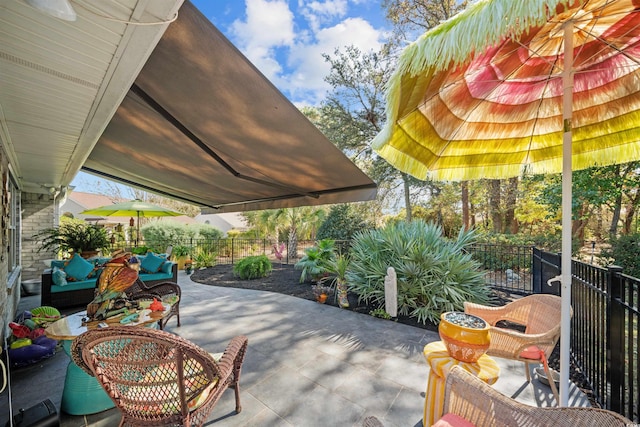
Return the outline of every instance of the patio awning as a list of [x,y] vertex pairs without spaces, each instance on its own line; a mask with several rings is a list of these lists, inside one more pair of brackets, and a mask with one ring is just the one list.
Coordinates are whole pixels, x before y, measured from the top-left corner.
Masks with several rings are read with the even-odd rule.
[[170,25],[86,161],[82,170],[101,176],[211,209],[202,209],[206,213],[212,213],[349,202],[374,199],[377,186],[337,148],[289,101],[188,1],[180,9],[178,19]]

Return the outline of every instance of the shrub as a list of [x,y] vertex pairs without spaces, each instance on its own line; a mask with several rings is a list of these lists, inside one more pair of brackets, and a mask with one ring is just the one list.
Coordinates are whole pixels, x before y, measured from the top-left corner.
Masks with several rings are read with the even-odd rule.
[[317,280],[326,273],[328,272],[329,267],[329,263],[335,256],[335,242],[330,239],[323,239],[318,242],[316,246],[304,249],[305,255],[295,264],[294,268],[302,270],[300,281],[302,283],[308,280]]
[[464,249],[474,241],[474,233],[461,231],[455,240],[444,239],[442,228],[437,225],[420,221],[388,224],[384,229],[362,231],[355,236],[351,250],[351,261],[347,275],[349,289],[358,295],[359,300],[380,308],[384,307],[384,279],[388,267],[394,267],[397,275],[398,291],[398,309],[400,314],[412,316],[422,323],[430,322],[437,323],[442,312],[449,311],[463,311],[463,301],[469,301],[486,304],[490,301],[490,290],[484,283],[484,276],[478,265]]
[[202,268],[213,267],[216,263],[216,252],[209,249],[210,248],[198,247],[193,255],[193,262],[195,268]]
[[272,271],[272,264],[266,255],[260,255],[258,256],[252,256],[244,258],[234,265],[233,270],[235,275],[244,280],[248,280],[265,277]]
[[610,241],[610,248],[603,248],[600,257],[602,265],[607,265],[614,264],[623,268],[623,273],[640,279],[640,265],[638,261],[640,258],[640,234],[623,235]]

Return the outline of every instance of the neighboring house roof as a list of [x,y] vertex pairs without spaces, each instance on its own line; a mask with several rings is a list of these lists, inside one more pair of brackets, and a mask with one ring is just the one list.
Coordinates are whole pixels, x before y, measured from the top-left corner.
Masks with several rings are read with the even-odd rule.
[[237,213],[222,213],[220,214],[201,214],[195,217],[195,220],[199,223],[208,224],[219,229],[225,233],[232,229],[241,230],[241,231],[246,230],[248,226],[243,216]]

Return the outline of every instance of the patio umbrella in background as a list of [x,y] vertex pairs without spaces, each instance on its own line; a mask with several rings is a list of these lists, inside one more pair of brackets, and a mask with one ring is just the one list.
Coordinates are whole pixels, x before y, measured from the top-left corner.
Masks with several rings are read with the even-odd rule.
[[117,203],[83,211],[79,214],[87,215],[133,217],[137,217],[136,247],[138,243],[140,228],[140,217],[152,217],[175,216],[180,216],[185,214],[177,212],[136,199],[131,201]]
[[636,0],[479,0],[463,12],[429,31],[404,50],[388,86],[386,127],[372,142],[373,148],[398,169],[422,179],[465,180],[484,178],[504,178],[528,174],[562,172],[562,262],[561,405],[566,407],[568,400],[571,282],[571,200],[572,170],[640,159],[640,2]]

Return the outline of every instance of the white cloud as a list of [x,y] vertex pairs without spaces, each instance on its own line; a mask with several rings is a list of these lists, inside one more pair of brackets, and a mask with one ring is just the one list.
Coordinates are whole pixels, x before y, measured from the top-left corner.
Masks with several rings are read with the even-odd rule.
[[356,45],[361,51],[379,50],[382,43],[383,33],[361,17],[346,17],[349,9],[347,0],[306,1],[298,0],[297,18],[292,12],[286,0],[245,0],[246,8],[246,20],[235,20],[231,26],[230,31],[236,45],[290,100],[301,105],[317,105],[325,95],[329,87],[324,81],[330,70],[330,66],[323,60],[322,53],[332,55],[337,47]]
[[261,0],[246,0],[246,21],[235,20],[230,28],[238,46],[244,53],[268,78],[273,79],[281,72],[282,68],[275,59],[274,48],[293,45],[295,39],[294,26],[294,17],[286,1],[282,0],[271,1]]
[[333,20],[346,16],[348,9],[346,0],[328,0],[326,1],[313,1],[307,2],[303,1],[299,1],[299,5],[302,15],[304,16],[313,32],[319,31],[322,25]]
[[290,90],[294,98],[305,94],[312,97],[310,101],[314,103],[323,98],[326,91],[329,87],[324,78],[329,74],[330,65],[324,61],[322,54],[333,55],[335,49],[351,45],[358,47],[362,52],[378,51],[382,44],[381,39],[382,33],[371,26],[368,22],[361,18],[349,18],[333,26],[319,30],[315,35],[315,42],[310,44],[297,44],[291,51],[288,64],[293,70],[288,78]]

